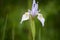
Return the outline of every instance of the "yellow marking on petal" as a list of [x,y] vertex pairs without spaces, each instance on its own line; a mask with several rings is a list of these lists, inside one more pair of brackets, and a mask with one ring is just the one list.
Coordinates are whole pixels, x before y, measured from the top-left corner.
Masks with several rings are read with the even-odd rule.
[[43,16],[41,15],[38,17],[43,18]]
[[25,12],[26,16],[29,16],[29,13],[27,12]]

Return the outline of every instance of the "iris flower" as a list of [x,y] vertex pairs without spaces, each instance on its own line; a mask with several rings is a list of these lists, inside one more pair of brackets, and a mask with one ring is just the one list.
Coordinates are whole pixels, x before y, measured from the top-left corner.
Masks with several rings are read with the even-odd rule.
[[44,25],[45,20],[43,16],[38,9],[38,1],[36,4],[35,0],[33,0],[32,9],[31,10],[27,10],[29,11],[24,13],[26,14],[23,14],[22,18],[20,23],[22,24],[22,22],[30,19],[30,15],[33,19],[36,15],[37,17],[37,18],[42,24],[43,27]]

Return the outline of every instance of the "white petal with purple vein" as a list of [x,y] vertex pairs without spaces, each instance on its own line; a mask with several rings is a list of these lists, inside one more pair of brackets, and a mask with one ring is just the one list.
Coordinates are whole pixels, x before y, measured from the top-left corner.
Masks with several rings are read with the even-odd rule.
[[44,24],[45,20],[42,15],[43,14],[38,14],[37,19],[41,22],[43,27],[44,27]]
[[22,22],[29,19],[29,13],[27,12],[24,13],[26,14],[23,14],[22,18],[20,23],[22,24]]

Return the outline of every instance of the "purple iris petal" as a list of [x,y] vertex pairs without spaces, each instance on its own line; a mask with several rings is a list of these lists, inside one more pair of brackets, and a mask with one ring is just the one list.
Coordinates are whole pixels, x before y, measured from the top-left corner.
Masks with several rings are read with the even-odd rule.
[[35,0],[33,0],[32,8],[31,15],[34,16],[35,16],[38,11],[38,3],[35,2]]

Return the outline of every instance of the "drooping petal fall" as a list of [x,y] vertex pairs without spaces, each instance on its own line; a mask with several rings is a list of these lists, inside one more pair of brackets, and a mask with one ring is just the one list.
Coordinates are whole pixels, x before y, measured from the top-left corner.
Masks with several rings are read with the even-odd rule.
[[29,13],[27,12],[24,13],[26,14],[23,14],[22,18],[20,23],[22,24],[22,22],[28,20],[29,18]]
[[44,24],[45,20],[43,16],[41,15],[43,14],[38,14],[37,19],[41,22],[43,27],[44,27]]

